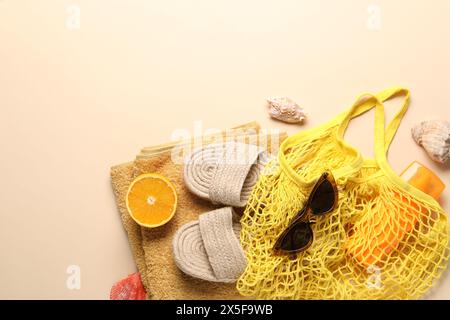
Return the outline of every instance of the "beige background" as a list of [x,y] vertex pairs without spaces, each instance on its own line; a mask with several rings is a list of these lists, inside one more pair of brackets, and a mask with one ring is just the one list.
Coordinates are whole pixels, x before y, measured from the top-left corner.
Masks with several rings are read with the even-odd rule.
[[[423,161],[438,173],[449,187],[445,192],[442,203],[450,212],[450,167],[433,164],[410,138],[410,127],[422,119],[449,119],[450,97],[450,2],[446,0],[420,1],[355,0],[351,1],[234,1],[42,0],[0,0],[0,220],[0,298],[27,298],[99,299],[108,298],[111,284],[135,270],[128,244],[115,207],[109,177],[109,167],[132,159],[141,147],[168,141],[175,129],[185,129],[193,133],[195,121],[200,120],[203,128],[225,128],[256,119],[268,128],[284,128],[293,133],[323,122],[348,107],[361,91],[375,92],[392,85],[404,85],[412,90],[412,105],[393,144],[389,158],[395,170],[400,171],[414,160]],[[288,95],[307,109],[311,120],[303,127],[283,125],[267,118],[264,98],[271,95]],[[369,115],[351,124],[348,139],[370,156],[373,119]],[[73,264],[81,267],[81,290],[68,290],[66,268]],[[431,298],[450,299],[450,275],[431,293]],[[81,13],[79,28],[74,30],[74,12],[66,7],[70,4],[78,5]],[[381,20],[377,21],[377,14],[370,4],[378,5]]]

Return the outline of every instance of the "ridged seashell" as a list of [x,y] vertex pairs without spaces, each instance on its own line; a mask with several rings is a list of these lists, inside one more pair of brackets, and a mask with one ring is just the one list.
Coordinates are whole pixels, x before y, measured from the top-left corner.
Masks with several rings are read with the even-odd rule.
[[437,121],[425,121],[415,126],[412,130],[412,135],[414,139],[419,145],[423,147],[431,158],[435,161],[441,163],[445,163],[450,157],[450,123],[445,121],[435,120]]
[[287,97],[272,97],[267,99],[266,99],[269,105],[269,110],[268,112],[271,117],[287,123],[299,123],[303,122],[306,118],[306,114],[305,114],[303,109],[296,103]]

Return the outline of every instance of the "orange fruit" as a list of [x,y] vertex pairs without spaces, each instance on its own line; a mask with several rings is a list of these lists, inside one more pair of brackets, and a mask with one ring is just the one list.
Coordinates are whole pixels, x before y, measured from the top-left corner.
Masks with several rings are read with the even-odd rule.
[[135,222],[142,226],[152,228],[163,225],[171,219],[175,213],[177,205],[177,196],[176,191],[172,183],[166,178],[158,174],[149,173],[140,175],[133,181],[129,187],[126,198],[126,204],[128,212]]

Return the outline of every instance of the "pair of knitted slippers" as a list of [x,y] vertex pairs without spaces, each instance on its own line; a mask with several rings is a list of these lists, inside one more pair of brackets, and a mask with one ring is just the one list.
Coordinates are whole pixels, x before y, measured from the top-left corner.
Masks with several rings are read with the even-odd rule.
[[239,241],[241,227],[239,220],[232,207],[244,207],[259,176],[267,161],[267,154],[265,150],[254,145],[232,142],[209,145],[195,151],[187,157],[184,169],[184,178],[187,188],[194,194],[213,203],[226,205],[226,207],[201,214],[198,221],[194,221],[186,224],[177,231],[173,240],[173,251],[176,265],[185,273],[194,277],[213,282],[235,282],[243,272],[247,264],[244,252]]

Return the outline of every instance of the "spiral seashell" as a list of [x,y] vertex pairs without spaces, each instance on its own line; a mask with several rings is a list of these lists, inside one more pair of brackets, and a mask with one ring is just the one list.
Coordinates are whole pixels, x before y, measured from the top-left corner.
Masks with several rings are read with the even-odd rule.
[[424,148],[430,157],[435,161],[441,163],[445,163],[450,157],[450,123],[446,121],[436,120],[432,121],[424,121],[412,128],[412,136],[416,143]]
[[274,97],[266,99],[269,105],[269,110],[268,112],[271,117],[287,123],[299,123],[303,122],[306,118],[306,114],[305,114],[303,109],[296,103],[287,97]]

